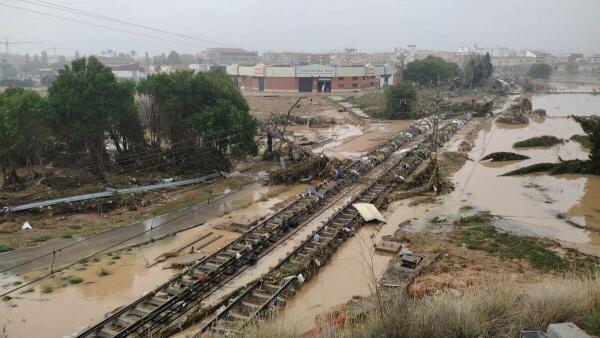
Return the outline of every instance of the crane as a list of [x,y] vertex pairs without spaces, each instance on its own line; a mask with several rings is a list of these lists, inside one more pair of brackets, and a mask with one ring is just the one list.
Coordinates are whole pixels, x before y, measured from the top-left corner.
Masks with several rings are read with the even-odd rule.
[[14,45],[31,44],[41,44],[41,42],[20,41],[11,41],[9,42],[7,37],[5,37],[4,42],[4,44],[6,48],[6,54],[9,54],[9,45]]

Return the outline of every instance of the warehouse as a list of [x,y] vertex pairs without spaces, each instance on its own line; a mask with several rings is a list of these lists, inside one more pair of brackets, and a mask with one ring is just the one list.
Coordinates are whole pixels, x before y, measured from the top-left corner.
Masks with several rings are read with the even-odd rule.
[[242,66],[234,64],[226,67],[227,73],[242,90],[281,93],[316,92],[349,92],[381,88],[391,82],[391,78],[395,69],[393,65],[375,66],[368,64],[364,66],[333,66],[316,64],[297,66],[267,66],[263,64],[258,64],[254,66]]

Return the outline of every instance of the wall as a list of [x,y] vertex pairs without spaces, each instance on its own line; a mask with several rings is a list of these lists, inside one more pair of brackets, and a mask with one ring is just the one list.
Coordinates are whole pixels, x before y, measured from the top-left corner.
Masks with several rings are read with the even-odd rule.
[[299,92],[299,83],[297,78],[293,77],[265,77],[265,91],[289,92]]

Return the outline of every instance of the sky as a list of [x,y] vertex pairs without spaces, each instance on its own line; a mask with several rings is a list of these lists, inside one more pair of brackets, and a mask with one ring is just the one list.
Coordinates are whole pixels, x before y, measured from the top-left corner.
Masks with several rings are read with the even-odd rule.
[[[11,52],[38,54],[43,49],[71,56],[76,50],[81,54],[97,54],[108,49],[124,52],[134,50],[140,55],[147,51],[152,55],[173,50],[183,53],[197,53],[206,48],[215,47],[238,47],[261,51],[331,51],[346,48],[357,48],[365,52],[388,51],[414,43],[420,49],[455,50],[463,46],[509,47],[515,49],[540,49],[556,54],[573,52],[600,53],[600,0],[368,0],[93,0],[0,0],[0,40],[40,42],[39,44],[9,45]],[[40,6],[60,5],[106,17],[157,29],[190,36],[196,39],[167,34]],[[54,17],[56,16],[108,27],[99,27]]]

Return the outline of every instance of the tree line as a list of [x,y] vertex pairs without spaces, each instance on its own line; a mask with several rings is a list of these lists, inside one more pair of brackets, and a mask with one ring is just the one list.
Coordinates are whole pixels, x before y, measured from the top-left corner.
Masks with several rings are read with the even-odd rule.
[[416,60],[408,63],[402,74],[404,80],[397,84],[385,87],[385,109],[377,114],[377,117],[381,117],[391,119],[401,119],[416,118],[418,114],[414,112],[418,98],[418,94],[416,85],[420,87],[435,87],[445,85],[450,85],[453,87],[461,86],[467,88],[472,88],[485,85],[493,72],[493,67],[489,53],[483,55],[472,55],[466,59],[461,70],[457,63],[447,61],[439,57],[429,56],[421,60]]
[[[257,152],[254,139],[257,131],[257,122],[249,113],[249,108],[243,96],[223,72],[194,73],[190,71],[152,75],[137,85],[129,81],[118,81],[110,69],[93,57],[77,59],[63,68],[48,89],[48,97],[42,97],[36,92],[20,88],[10,88],[0,94],[0,162],[5,177],[16,168],[24,166],[33,177],[33,164],[53,163],[60,166],[87,166],[99,174],[126,166],[189,169],[227,169],[233,159]],[[132,156],[142,153],[146,156]]]

